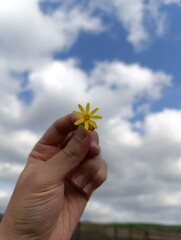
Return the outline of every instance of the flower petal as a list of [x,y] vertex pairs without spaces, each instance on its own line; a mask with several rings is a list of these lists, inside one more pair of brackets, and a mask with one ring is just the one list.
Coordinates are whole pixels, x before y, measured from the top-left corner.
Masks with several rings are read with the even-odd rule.
[[86,120],[83,118],[79,119],[73,123],[75,124],[73,125],[77,125],[76,126],[81,124]]
[[98,115],[94,115],[96,116],[92,116],[89,118],[96,119],[102,119],[102,116]]
[[75,121],[74,125],[76,125],[76,126],[81,124],[83,125],[85,130],[93,130],[97,128],[98,128],[98,127],[95,121],[91,120],[94,119],[102,119],[102,116],[100,115],[94,115],[99,109],[100,108],[96,108],[91,111],[90,110],[90,103],[88,102],[85,107],[85,108],[80,104],[78,104],[78,109],[79,107],[80,111],[81,112],[75,111],[72,112],[79,117],[79,119]]
[[89,123],[94,129],[98,128],[96,123],[94,121],[90,120],[89,119]]
[[90,112],[90,115],[94,115],[99,109],[100,108],[96,108]]
[[90,108],[90,103],[87,103],[86,108],[86,114],[89,114]]
[[87,130],[89,130],[89,122],[87,121],[85,121],[84,125],[84,129]]
[[82,118],[84,117],[82,113],[75,111],[73,111],[74,114]]
[[80,110],[82,113],[83,114],[85,114],[86,113],[84,109],[81,104],[78,104],[78,106]]

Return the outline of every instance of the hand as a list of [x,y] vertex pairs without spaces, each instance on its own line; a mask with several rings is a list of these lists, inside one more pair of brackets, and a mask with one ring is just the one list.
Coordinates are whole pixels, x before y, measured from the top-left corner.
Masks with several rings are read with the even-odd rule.
[[5,239],[12,240],[16,239],[21,240],[32,239],[41,240],[66,240],[70,239],[88,201],[93,191],[105,181],[107,173],[107,167],[105,162],[101,157],[100,149],[98,143],[98,136],[96,132],[87,131],[80,125],[77,129],[73,124],[76,118],[72,113],[56,121],[47,131],[35,146],[29,156],[28,162],[20,176],[9,204],[3,219],[0,230],[0,239]]

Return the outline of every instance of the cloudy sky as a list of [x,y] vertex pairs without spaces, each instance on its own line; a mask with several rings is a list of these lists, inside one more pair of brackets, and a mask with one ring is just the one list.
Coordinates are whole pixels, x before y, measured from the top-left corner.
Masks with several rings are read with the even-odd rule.
[[26,163],[28,154],[38,139],[54,120],[77,109],[77,103],[85,104],[90,101],[92,108],[100,107],[99,113],[105,118],[98,122],[100,139],[103,155],[108,162],[109,172],[107,181],[100,189],[96,191],[81,220],[87,220],[103,222],[115,221],[120,222],[153,222],[158,223],[181,224],[181,103],[180,99],[181,93],[181,0],[45,0],[7,0],[1,2],[0,7],[0,212],[4,212],[18,177]]

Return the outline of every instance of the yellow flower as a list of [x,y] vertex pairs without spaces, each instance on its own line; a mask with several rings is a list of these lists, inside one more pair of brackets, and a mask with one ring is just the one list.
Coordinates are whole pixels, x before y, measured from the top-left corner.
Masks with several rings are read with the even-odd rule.
[[90,103],[88,103],[87,102],[86,107],[85,111],[81,104],[78,104],[78,106],[81,112],[73,111],[73,113],[79,117],[81,118],[76,121],[75,121],[74,125],[77,125],[75,126],[82,124],[84,125],[84,129],[87,130],[93,130],[97,128],[98,128],[96,123],[94,123],[96,122],[90,119],[102,119],[102,116],[98,115],[94,115],[99,109],[100,108],[96,108],[90,112]]

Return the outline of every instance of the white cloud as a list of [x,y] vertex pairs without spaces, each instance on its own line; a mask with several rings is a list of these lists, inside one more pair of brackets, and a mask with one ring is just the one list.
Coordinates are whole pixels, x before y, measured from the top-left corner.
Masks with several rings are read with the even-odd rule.
[[140,51],[144,50],[151,44],[155,37],[163,37],[165,33],[167,33],[169,27],[170,21],[167,9],[168,9],[169,5],[173,4],[177,4],[177,7],[181,5],[181,0],[150,0],[146,1],[142,0],[114,0],[110,1],[106,0],[101,0],[99,1],[91,1],[92,4],[90,4],[93,9],[100,9],[108,15],[111,19],[115,17],[123,28],[127,31],[127,41],[133,46],[136,51]]
[[[12,165],[11,163],[7,163],[5,162],[1,164],[0,168],[1,184],[4,182],[16,182],[17,179],[23,169],[23,164],[16,164],[16,163]],[[5,194],[0,194],[0,198],[1,197],[5,196],[6,197],[10,195],[7,193],[7,188],[5,192],[5,190],[2,192]]]
[[1,4],[0,9],[0,31],[1,35],[0,40],[0,52],[3,59],[9,66],[16,70],[25,70],[39,65],[51,57],[52,53],[56,51],[63,51],[68,48],[74,43],[80,32],[85,31],[92,32],[96,32],[102,31],[102,24],[99,18],[90,16],[88,13],[82,11],[80,8],[76,7],[70,10],[63,9],[59,9],[51,15],[46,15],[42,13],[38,5],[38,0],[30,0],[26,1],[20,0],[16,1],[8,0]]
[[11,183],[10,187],[8,184],[0,184],[0,190],[1,188],[0,193],[0,213],[3,213],[5,208],[7,207],[9,199],[10,199],[14,185]]
[[[162,8],[165,3],[160,1],[154,0],[151,1],[150,0],[148,5],[145,5],[145,22],[147,19],[147,15],[148,15],[150,19],[149,18],[150,26],[149,25],[147,26],[151,29],[150,32],[149,36],[151,39],[152,32],[154,32],[155,36],[158,37],[163,37],[164,35],[168,30],[168,26],[169,18],[166,11],[163,11]],[[149,31],[148,29],[147,31]]]
[[144,18],[145,10],[144,1],[140,0],[133,0],[135,1],[130,0],[126,1],[122,0],[122,1],[119,0],[115,0],[111,2],[114,6],[114,11],[116,11],[117,12],[117,16],[120,22],[128,32],[127,40],[137,49],[142,49],[142,47],[145,43],[149,42],[149,34],[146,29],[144,25]]
[[142,67],[138,64],[132,64],[128,65],[122,62],[116,61],[110,63],[106,62],[98,64],[92,74],[93,78],[94,84],[106,84],[109,88],[113,87],[114,88],[123,89],[123,91],[129,88],[131,94],[136,95],[142,93],[146,93],[152,98],[159,98],[161,93],[162,86],[169,85],[171,81],[171,77],[163,72],[154,72],[147,68]]
[[181,118],[181,113],[180,111],[165,109],[164,111],[156,114],[150,114],[146,119],[145,123],[145,127],[146,135],[150,137],[155,141],[159,141],[163,143],[165,141],[169,142],[169,141],[174,144],[181,144],[181,128],[180,124]]
[[[145,44],[149,42],[150,35],[145,26],[145,13],[146,9],[145,5],[146,5],[143,0],[126,0],[128,1],[120,0],[114,0],[110,1],[106,0],[102,0],[98,1],[91,1],[90,6],[91,9],[95,9],[95,10],[99,9],[105,13],[112,18],[116,18],[121,25],[127,32],[127,40],[133,45],[136,50],[140,50],[144,48]],[[146,18],[149,18],[148,14]]]
[[[108,179],[103,187],[103,191],[96,193],[100,199],[104,199],[104,203],[113,206],[112,214],[116,220],[119,212],[119,221],[144,221],[151,222],[174,223],[178,222],[180,218],[176,216],[180,208],[180,178],[181,169],[180,158],[181,154],[180,145],[181,140],[180,136],[181,132],[180,125],[181,116],[180,110],[166,109],[161,112],[147,115],[141,125],[141,132],[135,132],[134,128],[126,128],[122,122],[110,126],[107,131],[106,136],[102,138],[104,158],[108,159],[109,173]],[[128,142],[125,133],[133,136]],[[124,129],[123,134],[119,129]],[[171,216],[169,219],[165,216]],[[105,192],[107,193],[105,199]]]
[[131,124],[127,121],[123,120],[119,118],[112,118],[109,122],[109,129],[112,129],[111,133],[109,133],[109,137],[115,139],[117,142],[119,146],[126,147],[129,149],[133,148],[137,148],[141,146],[142,144],[142,140],[138,132],[134,131],[134,130]]
[[103,222],[107,222],[112,221],[112,214],[114,210],[109,206],[111,205],[106,205],[101,202],[94,200],[96,201],[90,201],[87,206],[85,214],[82,216],[82,220],[84,221]]
[[[14,153],[14,157],[16,157],[16,154],[19,159],[24,159],[24,162],[33,146],[37,141],[39,137],[32,132],[25,129],[26,130],[16,130],[12,131],[12,129],[9,133],[9,131],[1,131],[1,133],[0,144],[2,149],[7,151],[11,152],[12,156]],[[10,161],[14,161],[14,159],[9,159]],[[9,143],[11,140],[11,145],[9,145]]]
[[[40,130],[44,129],[56,119],[60,116],[64,115],[72,111],[76,107],[75,103],[84,102],[86,99],[87,93],[86,95],[87,83],[88,79],[86,73],[78,68],[76,60],[71,59],[66,61],[53,61],[38,70],[31,73],[29,79],[29,83],[28,88],[32,89],[34,93],[34,97],[31,107],[25,110],[26,114],[24,118],[25,123],[35,128]],[[39,114],[41,111],[41,115]]]
[[7,192],[5,191],[1,191],[0,194],[0,198],[6,198],[7,196]]
[[[145,101],[149,100],[147,101],[158,99],[161,97],[163,88],[170,85],[171,81],[171,77],[163,72],[154,72],[147,68],[142,67],[138,64],[132,64],[128,65],[122,62],[116,61],[111,62],[105,62],[97,63],[96,68],[92,71],[90,85],[92,84],[94,87],[90,91],[93,96],[94,94],[100,103],[103,96],[107,96],[102,107],[104,112],[108,106],[123,106],[116,108],[111,108],[109,114],[114,116],[115,112],[120,115],[127,117],[133,117],[133,105],[141,99],[144,99],[143,105],[145,105]],[[137,110],[139,110],[142,104],[140,103]]]

